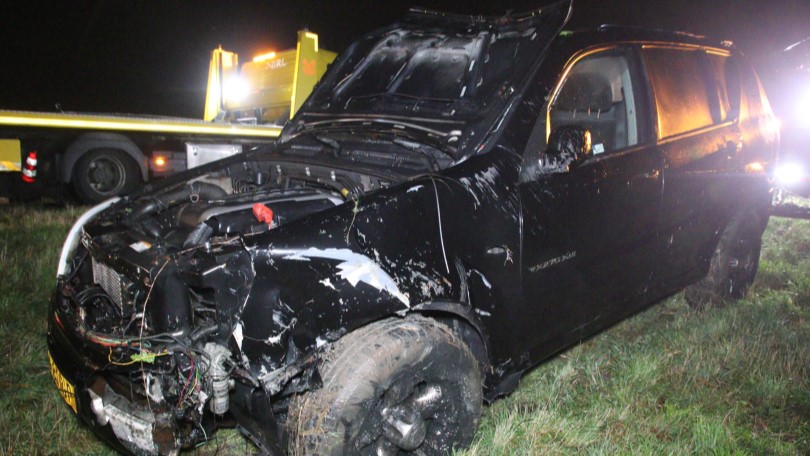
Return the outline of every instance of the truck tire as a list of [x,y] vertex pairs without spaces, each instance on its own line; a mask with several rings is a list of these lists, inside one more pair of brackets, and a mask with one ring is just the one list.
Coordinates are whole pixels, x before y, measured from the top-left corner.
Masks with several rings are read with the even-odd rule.
[[455,448],[469,445],[477,428],[482,402],[482,380],[477,361],[468,347],[444,325],[420,315],[403,319],[393,318],[374,323],[348,334],[335,343],[319,370],[323,383],[322,388],[302,394],[291,401],[287,423],[290,455],[395,455],[400,454],[447,455]]
[[140,182],[139,166],[123,151],[116,149],[101,148],[88,151],[75,165],[72,175],[72,184],[78,196],[83,202],[93,204],[103,201],[112,197],[121,195],[131,192]]
[[756,275],[761,251],[761,237],[765,225],[756,211],[752,210],[745,210],[737,213],[731,220],[722,234],[711,260],[709,272],[705,278],[685,289],[685,297],[688,303],[694,308],[701,309],[711,305],[722,305],[730,301],[741,299],[745,296]]

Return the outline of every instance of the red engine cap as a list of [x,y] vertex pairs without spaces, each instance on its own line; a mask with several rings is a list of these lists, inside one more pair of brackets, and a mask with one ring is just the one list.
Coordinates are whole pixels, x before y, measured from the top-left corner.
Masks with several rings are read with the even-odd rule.
[[261,203],[255,203],[252,208],[253,214],[257,221],[263,223],[267,223],[271,228],[273,223],[273,213],[272,209]]

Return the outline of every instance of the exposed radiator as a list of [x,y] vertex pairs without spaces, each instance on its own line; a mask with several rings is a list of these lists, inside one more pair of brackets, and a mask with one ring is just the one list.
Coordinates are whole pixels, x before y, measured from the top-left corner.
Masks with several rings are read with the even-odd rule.
[[97,261],[92,259],[94,282],[101,286],[103,290],[107,293],[116,305],[120,308],[122,307],[122,283],[120,275],[110,267],[103,263]]

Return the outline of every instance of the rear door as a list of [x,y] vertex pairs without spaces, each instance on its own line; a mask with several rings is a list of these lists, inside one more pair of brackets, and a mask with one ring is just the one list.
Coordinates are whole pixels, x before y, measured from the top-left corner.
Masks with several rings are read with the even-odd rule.
[[642,52],[653,90],[656,109],[657,148],[663,159],[664,184],[657,260],[655,264],[655,285],[659,294],[670,293],[705,275],[718,233],[730,215],[736,191],[734,181],[739,173],[737,156],[743,147],[738,122],[740,99],[739,66],[724,50],[687,47],[651,45],[643,48]]

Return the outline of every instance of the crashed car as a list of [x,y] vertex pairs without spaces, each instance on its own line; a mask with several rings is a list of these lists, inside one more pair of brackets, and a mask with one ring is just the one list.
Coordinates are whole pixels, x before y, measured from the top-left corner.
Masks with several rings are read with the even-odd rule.
[[134,454],[173,454],[209,440],[217,428],[235,425],[266,452],[276,454],[444,454],[472,442],[483,403],[513,391],[524,371],[563,349],[688,286],[687,299],[697,307],[742,297],[754,279],[771,196],[765,168],[773,162],[779,136],[756,75],[734,46],[686,34],[613,27],[562,33],[571,5],[563,1],[527,14],[485,18],[415,10],[402,22],[363,37],[338,58],[277,143],[192,170],[91,209],[73,226],[63,248],[49,318],[48,344],[53,376],[63,397],[84,423],[117,449]]

